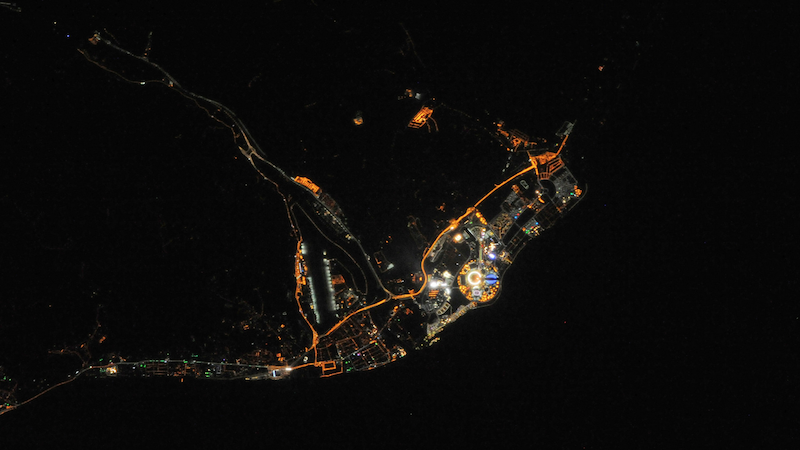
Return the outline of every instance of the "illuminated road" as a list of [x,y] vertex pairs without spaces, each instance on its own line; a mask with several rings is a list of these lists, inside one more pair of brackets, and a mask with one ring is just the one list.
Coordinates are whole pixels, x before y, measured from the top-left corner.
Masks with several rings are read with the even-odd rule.
[[[191,360],[150,359],[131,363],[114,355],[112,363],[87,365],[63,384],[82,376],[163,376],[257,380],[279,380],[301,370],[319,376],[331,376],[351,371],[371,370],[403,357],[408,349],[424,347],[436,341],[436,335],[465,314],[499,299],[504,275],[524,246],[551,226],[583,197],[584,191],[566,166],[561,155],[574,124],[567,122],[558,134],[562,139],[557,148],[540,145],[547,141],[513,130],[507,131],[499,124],[494,137],[521,163],[513,174],[490,189],[460,216],[451,220],[421,254],[419,273],[382,279],[377,264],[355,236],[335,199],[306,176],[290,176],[270,161],[267,153],[258,145],[243,122],[226,105],[189,91],[145,55],[134,55],[98,32],[88,42],[106,47],[152,67],[162,78],[149,80],[130,80],[82,51],[87,60],[133,84],[160,84],[191,100],[213,120],[229,129],[241,154],[263,178],[271,183],[284,203],[286,216],[297,244],[294,262],[295,301],[298,327],[305,328],[287,344],[279,333],[270,335],[279,342],[268,343],[240,360],[215,362]],[[411,130],[435,124],[433,108],[424,104],[407,125]],[[287,316],[280,328],[293,321]],[[385,284],[392,283],[395,295]],[[249,330],[249,324],[242,324],[242,330]]]

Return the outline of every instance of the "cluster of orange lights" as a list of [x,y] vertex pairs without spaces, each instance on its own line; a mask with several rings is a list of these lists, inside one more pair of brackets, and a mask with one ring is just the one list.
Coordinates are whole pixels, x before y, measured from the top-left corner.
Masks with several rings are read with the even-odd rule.
[[[506,148],[509,151],[515,151],[528,149],[537,145],[537,142],[531,141],[528,135],[516,129],[508,130],[504,129],[504,121],[500,121],[496,123],[497,127],[497,133],[505,139],[510,146]],[[545,142],[547,141],[541,140]]]
[[[295,277],[297,281],[297,294],[302,296],[302,286],[306,286],[306,279],[303,273],[303,268],[304,260],[302,255],[302,251],[298,248],[295,259]],[[300,245],[297,246],[300,247]]]
[[294,180],[298,183],[306,187],[313,193],[317,195],[321,192],[320,188],[308,178],[304,177],[297,176]]
[[432,115],[433,111],[430,107],[422,107],[416,115],[412,119],[409,123],[407,127],[414,128],[419,128],[423,126],[427,122],[428,118]]
[[536,156],[531,155],[530,158],[531,162],[537,165],[544,165],[555,158],[557,155],[557,153],[551,152],[546,152],[539,155],[534,155]]
[[324,361],[317,365],[322,368],[322,376],[325,377],[341,374],[343,371],[343,366],[335,361]]
[[[535,171],[539,179],[546,179],[565,164],[558,156],[566,141],[566,136],[557,152],[549,151],[535,156],[528,153],[531,165],[498,184],[489,192],[458,218],[451,221],[448,227],[441,232],[434,242],[446,236],[455,243],[461,243],[466,237],[456,230],[462,225],[462,221],[471,215],[483,225],[488,225],[488,221],[476,208],[493,193],[528,171]],[[312,343],[308,350],[313,350],[313,355],[306,363],[294,367],[316,366],[322,370],[322,376],[329,376],[341,373],[345,370],[341,361],[317,354],[317,346],[322,338],[329,336],[355,316],[390,301],[405,298],[412,298],[422,293],[429,278],[424,264],[435,245],[431,245],[424,253],[421,278],[427,282],[420,289],[401,295],[393,295],[374,304],[365,306],[351,312],[320,336],[306,317],[302,314],[313,334]],[[500,290],[497,268],[489,262],[472,261],[463,265],[456,279],[459,291],[475,305],[489,302],[497,296]],[[301,245],[298,243],[295,272],[297,282],[296,297],[300,311],[304,312],[299,299],[303,296],[303,289],[307,281],[304,272],[304,264]],[[535,145],[526,135],[516,130],[503,130],[502,125],[498,125],[498,134],[502,135],[515,147]],[[433,109],[425,106],[418,111],[408,124],[408,128],[420,128],[436,121],[432,119]],[[298,176],[294,180],[319,197],[321,189],[308,178]],[[434,299],[442,292],[432,286],[425,294],[429,299]],[[381,342],[373,340],[380,354],[386,353],[387,349]],[[342,275],[337,275],[334,284],[342,284],[343,279]],[[579,197],[583,192],[576,185],[573,192]],[[413,313],[408,307],[402,311],[408,316]],[[521,193],[519,186],[513,185],[512,189],[519,194]],[[394,313],[400,309],[395,305]],[[545,203],[540,196],[539,201]],[[455,313],[453,320],[459,315]],[[531,202],[528,207],[534,207]],[[445,209],[443,204],[439,209]],[[538,171],[541,166],[543,172]]]

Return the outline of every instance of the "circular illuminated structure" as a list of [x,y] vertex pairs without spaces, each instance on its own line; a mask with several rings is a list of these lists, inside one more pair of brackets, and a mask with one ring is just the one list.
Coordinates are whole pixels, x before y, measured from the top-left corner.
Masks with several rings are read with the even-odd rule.
[[471,270],[466,276],[466,280],[469,285],[473,286],[477,286],[481,284],[483,280],[483,276],[481,272],[477,270]]
[[457,281],[460,292],[469,300],[481,303],[489,302],[496,296],[499,291],[499,278],[496,267],[492,264],[486,261],[480,262],[476,260],[471,260],[462,267],[457,278]]

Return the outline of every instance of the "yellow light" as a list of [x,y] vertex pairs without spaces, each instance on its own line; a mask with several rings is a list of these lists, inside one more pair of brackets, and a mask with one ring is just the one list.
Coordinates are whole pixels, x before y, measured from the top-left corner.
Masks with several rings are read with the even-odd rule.
[[461,234],[456,234],[453,238],[453,240],[457,243],[462,241],[463,237]]

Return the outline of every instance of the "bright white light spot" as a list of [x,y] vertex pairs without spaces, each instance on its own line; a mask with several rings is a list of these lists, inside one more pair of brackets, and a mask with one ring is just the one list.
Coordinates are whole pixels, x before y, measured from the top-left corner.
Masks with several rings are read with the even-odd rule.
[[467,279],[468,283],[474,286],[476,286],[481,283],[482,279],[482,276],[480,272],[476,271],[472,271],[467,274]]

